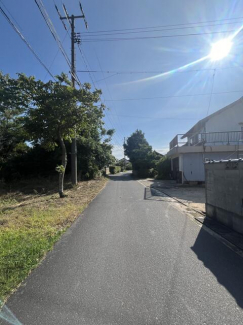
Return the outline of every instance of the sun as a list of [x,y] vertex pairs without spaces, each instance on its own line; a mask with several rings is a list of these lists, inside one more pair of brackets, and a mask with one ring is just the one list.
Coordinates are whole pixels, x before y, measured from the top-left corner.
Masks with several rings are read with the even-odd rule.
[[217,61],[222,59],[226,57],[229,53],[233,45],[231,39],[227,38],[225,38],[213,44],[210,52],[209,57],[212,61]]

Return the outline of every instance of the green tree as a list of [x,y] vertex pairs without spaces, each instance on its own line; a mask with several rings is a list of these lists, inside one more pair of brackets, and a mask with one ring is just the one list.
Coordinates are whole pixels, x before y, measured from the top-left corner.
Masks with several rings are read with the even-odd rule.
[[137,130],[127,139],[127,143],[124,144],[125,152],[126,156],[128,156],[132,164],[133,170],[137,171],[139,176],[149,176],[149,170],[155,167],[156,166],[156,162],[160,159],[160,155],[154,151],[145,138],[144,134],[141,130]]
[[22,88],[22,84],[21,80],[12,78],[8,75],[3,75],[0,71],[0,168],[10,160],[19,155],[28,151],[28,147],[26,141],[28,138],[26,133],[23,127],[24,123],[23,115],[27,108],[29,103],[29,99],[27,95],[23,93]]
[[47,150],[53,150],[59,145],[62,153],[61,158],[61,164],[55,168],[59,173],[59,193],[60,197],[64,197],[63,185],[64,183],[64,177],[67,165],[67,157],[66,142],[71,142],[71,139],[75,136],[75,132],[86,136],[91,133],[95,125],[102,125],[103,110],[106,108],[102,105],[99,106],[95,105],[100,99],[101,90],[90,91],[91,87],[89,84],[84,84],[82,89],[76,89],[72,87],[70,82],[66,75],[62,74],[56,77],[57,81],[52,81],[44,82],[33,77],[27,77],[21,73],[19,79],[22,83],[24,92],[29,98],[31,102],[27,110],[25,121],[25,127],[29,134],[33,145],[39,144]]
[[141,130],[137,130],[126,140],[128,141],[124,144],[125,154],[129,158],[134,170],[137,170],[148,169],[152,167],[152,163],[153,157],[152,147],[150,146],[145,138],[144,134]]
[[109,143],[114,132],[115,131],[111,129],[107,130],[103,128],[102,124],[97,123],[98,119],[96,117],[93,121],[93,126],[88,132],[84,133],[82,132],[78,137],[77,145],[78,147],[78,162],[80,178],[92,178],[96,177],[103,168],[113,163],[115,158],[112,155],[112,145]]

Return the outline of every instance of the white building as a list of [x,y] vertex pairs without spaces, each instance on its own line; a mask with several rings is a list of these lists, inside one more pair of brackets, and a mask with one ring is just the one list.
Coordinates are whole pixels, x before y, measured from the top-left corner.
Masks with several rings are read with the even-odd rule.
[[204,164],[205,160],[215,160],[228,159],[243,158],[243,97],[238,100],[214,113],[196,123],[186,134],[177,134],[174,139],[170,142],[170,150],[166,155],[171,158],[171,167],[173,178],[183,183],[189,181],[205,182]]

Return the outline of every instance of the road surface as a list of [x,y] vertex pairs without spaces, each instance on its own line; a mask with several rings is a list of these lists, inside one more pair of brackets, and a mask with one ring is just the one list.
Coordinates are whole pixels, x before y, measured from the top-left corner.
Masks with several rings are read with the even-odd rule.
[[[9,300],[7,306],[23,325],[71,325],[82,324],[86,325],[145,324],[181,325],[198,324],[241,324],[243,319],[243,259],[203,229],[189,217],[183,213],[173,201],[166,197],[155,197],[139,183],[131,178],[129,174],[111,176],[111,178],[106,187],[95,199],[56,245],[54,249],[37,269],[33,271],[24,284]],[[0,320],[0,324],[8,324],[5,322]]]

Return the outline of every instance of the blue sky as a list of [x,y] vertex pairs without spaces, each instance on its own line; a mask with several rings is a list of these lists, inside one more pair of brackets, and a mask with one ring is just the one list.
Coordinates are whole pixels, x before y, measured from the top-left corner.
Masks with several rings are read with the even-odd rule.
[[[168,1],[154,0],[81,0],[89,26],[88,35],[82,20],[76,21],[76,31],[81,33],[83,41],[81,45],[85,58],[85,63],[78,49],[76,55],[76,70],[90,70],[101,71],[130,72],[126,74],[101,73],[77,73],[81,82],[92,82],[103,91],[102,100],[109,109],[106,114],[105,121],[107,127],[117,129],[113,139],[114,153],[118,158],[123,156],[122,140],[137,129],[141,129],[154,149],[164,153],[168,150],[169,143],[176,134],[185,132],[200,119],[239,98],[243,95],[242,47],[243,31],[235,37],[231,54],[222,61],[213,62],[206,60],[182,71],[173,73],[169,75],[143,81],[138,80],[154,76],[160,72],[172,70],[209,55],[211,44],[231,34],[243,24],[243,2],[232,0],[172,0]],[[63,71],[68,73],[70,69],[60,52],[37,7],[34,0],[0,0],[0,5],[4,10],[8,10],[17,22],[20,30],[36,52],[54,75]],[[14,76],[18,71],[45,80],[50,78],[44,69],[10,26],[2,15],[0,15],[1,50],[0,55],[0,70]],[[66,52],[70,55],[70,41],[56,13],[53,0],[42,0],[49,15],[63,43]],[[78,0],[63,0],[69,13],[80,14]],[[121,30],[120,32],[106,32],[102,36],[91,32]],[[62,13],[62,0],[54,0]],[[99,41],[105,39],[117,39],[114,41]],[[187,34],[202,34],[198,35],[177,36]],[[121,38],[134,38],[131,40],[121,40]],[[143,32],[136,28],[144,28]]]

